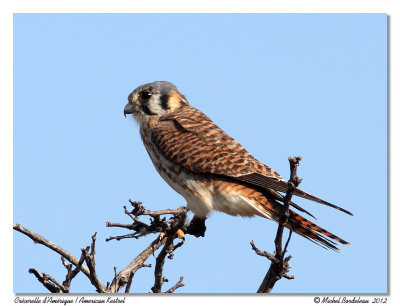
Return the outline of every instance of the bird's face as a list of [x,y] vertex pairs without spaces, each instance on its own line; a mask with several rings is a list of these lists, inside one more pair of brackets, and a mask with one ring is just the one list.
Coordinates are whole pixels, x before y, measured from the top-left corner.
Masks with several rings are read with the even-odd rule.
[[188,104],[184,96],[179,93],[175,86],[171,83],[163,81],[159,81],[151,83],[145,84],[138,87],[128,96],[128,103],[124,109],[124,115],[128,114],[132,114],[137,122],[141,125],[146,122],[149,118],[162,116],[177,109],[178,108]]

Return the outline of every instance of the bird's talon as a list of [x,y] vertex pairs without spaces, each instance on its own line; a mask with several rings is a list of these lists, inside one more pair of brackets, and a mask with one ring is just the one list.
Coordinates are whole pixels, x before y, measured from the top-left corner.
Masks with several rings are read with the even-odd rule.
[[176,233],[178,238],[183,239],[184,239],[185,235],[184,232],[180,229],[178,229]]
[[206,218],[201,218],[195,215],[192,220],[188,228],[187,232],[192,235],[193,235],[197,238],[202,237],[206,236],[205,235],[206,228],[205,223]]

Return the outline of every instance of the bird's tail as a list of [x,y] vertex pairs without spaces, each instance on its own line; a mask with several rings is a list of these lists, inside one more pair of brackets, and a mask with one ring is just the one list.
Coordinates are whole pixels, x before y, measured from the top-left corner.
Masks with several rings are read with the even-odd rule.
[[336,251],[341,250],[336,246],[338,242],[339,243],[347,245],[351,244],[321,227],[308,220],[300,215],[291,210],[288,222],[286,227],[304,237],[318,244]]
[[[302,236],[323,247],[335,250],[336,252],[341,250],[337,247],[338,243],[347,245],[351,244],[346,241],[326,230],[303,217],[290,209],[290,215],[288,221],[285,225],[285,227]],[[283,205],[275,201],[268,201],[264,207],[267,212],[269,218],[273,219],[274,221],[279,222],[283,213]]]

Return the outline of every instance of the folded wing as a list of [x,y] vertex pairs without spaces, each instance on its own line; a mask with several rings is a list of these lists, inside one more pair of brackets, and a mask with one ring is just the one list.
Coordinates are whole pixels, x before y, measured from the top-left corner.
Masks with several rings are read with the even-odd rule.
[[[260,187],[274,190],[280,192],[286,192],[288,188],[288,184],[279,174],[256,159],[241,145],[222,130],[205,115],[200,111],[192,107],[183,107],[180,111],[161,117],[158,125],[153,128],[152,133],[152,141],[158,148],[169,160],[182,166],[196,173],[205,173],[230,177],[240,181]],[[351,215],[352,213],[334,204],[327,202],[300,189],[295,188],[294,195],[334,208]],[[309,213],[297,205],[293,203],[295,207],[304,212]]]

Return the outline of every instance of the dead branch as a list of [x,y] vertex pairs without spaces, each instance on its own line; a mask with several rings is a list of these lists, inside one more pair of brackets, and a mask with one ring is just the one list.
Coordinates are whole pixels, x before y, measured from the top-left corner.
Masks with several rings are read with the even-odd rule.
[[[96,232],[92,237],[92,243],[90,248],[88,247],[84,249],[81,250],[84,256],[85,260],[90,272],[89,278],[92,284],[96,289],[97,293],[105,293],[110,291],[100,282],[100,281],[97,276],[95,265],[95,248],[96,236]],[[90,254],[89,252],[90,249]]]
[[72,264],[67,264],[64,257],[61,257],[62,262],[65,267],[66,267],[67,271],[66,279],[64,280],[63,285],[67,290],[69,292],[72,279],[81,271],[83,263],[84,263],[85,259],[84,253],[82,252],[81,258],[80,258],[78,263],[75,268],[76,269],[72,269]]
[[167,281],[163,276],[163,269],[165,261],[165,258],[168,253],[168,252],[172,252],[173,244],[173,239],[175,238],[168,237],[167,239],[166,237],[166,242],[163,248],[157,257],[156,262],[154,274],[155,276],[155,280],[154,285],[151,289],[153,293],[160,293],[161,291],[162,284],[166,281]]
[[[173,259],[173,252],[178,248],[183,245],[184,239],[176,244],[173,244],[179,230],[182,234],[187,233],[187,229],[185,223],[187,216],[187,207],[182,207],[175,209],[169,209],[157,211],[150,211],[145,209],[141,202],[137,202],[129,200],[133,208],[130,212],[125,205],[124,212],[133,220],[133,224],[124,224],[109,222],[105,225],[109,227],[120,227],[135,231],[129,234],[118,236],[113,236],[106,239],[108,241],[115,239],[119,240],[127,238],[137,238],[154,233],[160,233],[159,237],[128,266],[118,274],[110,286],[111,290],[118,290],[129,283],[134,274],[143,264],[149,255],[154,254],[154,251],[164,245],[156,259],[155,272],[155,281],[152,290],[155,293],[161,293],[161,288],[166,279],[163,275],[163,268],[167,254],[169,259]],[[139,216],[151,216],[150,225],[139,220]],[[168,220],[160,217],[166,214],[171,214],[173,217]]]
[[36,269],[30,268],[28,272],[35,275],[39,282],[43,284],[44,287],[48,289],[51,293],[61,293],[59,292],[67,293],[68,289],[54,279],[54,278],[47,274],[38,272]]
[[[64,293],[69,293],[71,282],[80,271],[87,276],[98,293],[117,293],[126,285],[125,292],[129,294],[134,275],[139,268],[146,267],[151,267],[151,265],[145,263],[149,256],[154,254],[160,247],[164,246],[156,260],[154,292],[161,293],[161,286],[167,280],[163,275],[163,268],[167,254],[169,259],[173,259],[173,252],[184,244],[184,239],[183,234],[188,232],[185,223],[187,215],[187,210],[184,206],[177,209],[169,209],[157,211],[150,211],[145,209],[141,202],[130,202],[134,209],[130,211],[124,206],[125,213],[133,220],[133,224],[124,224],[107,222],[105,226],[112,227],[118,227],[133,230],[132,234],[106,238],[107,242],[114,239],[118,240],[126,238],[139,238],[151,234],[160,234],[157,238],[126,267],[118,273],[114,266],[114,276],[113,280],[105,285],[100,281],[97,275],[95,258],[96,250],[96,232],[92,237],[92,241],[91,245],[81,249],[81,257],[78,259],[68,252],[59,246],[51,242],[40,235],[25,228],[21,225],[17,224],[13,226],[14,229],[29,237],[35,242],[43,245],[61,255],[61,259],[62,263],[67,270],[65,280],[61,283],[56,280],[48,274],[38,272],[36,269],[30,268],[29,273],[34,274],[38,280],[47,289],[53,293],[63,292]],[[181,279],[177,284],[165,292],[173,293],[177,288],[184,286]],[[151,217],[150,224],[139,220],[141,215]],[[174,240],[178,237],[182,239],[179,243],[174,244]],[[161,216],[171,214],[172,216],[169,220]]]
[[[62,263],[67,270],[65,280],[61,283],[56,280],[48,274],[42,273],[33,268],[29,269],[29,273],[33,274],[43,286],[53,293],[61,292],[68,293],[73,279],[81,272],[85,274],[98,293],[116,293],[126,286],[125,293],[129,293],[135,273],[141,268],[152,266],[145,263],[147,259],[162,247],[156,258],[154,273],[154,284],[151,290],[155,293],[161,293],[163,283],[168,281],[163,274],[166,257],[173,259],[174,251],[185,244],[184,234],[190,234],[197,237],[204,236],[205,230],[205,219],[194,218],[189,226],[185,225],[187,214],[187,208],[169,209],[157,211],[150,211],[145,209],[141,202],[129,201],[132,207],[131,211],[124,205],[124,212],[133,222],[129,224],[106,222],[106,227],[118,227],[132,231],[131,233],[107,238],[106,241],[133,238],[137,239],[150,234],[158,234],[158,237],[127,266],[118,273],[114,266],[114,279],[105,285],[100,281],[97,275],[95,258],[96,234],[93,235],[91,245],[81,249],[80,260],[59,246],[18,224],[14,225],[14,229],[29,237],[35,242],[43,245],[61,255]],[[282,238],[284,226],[288,222],[290,202],[293,192],[301,181],[297,176],[296,171],[301,157],[289,158],[291,170],[288,190],[283,200],[284,204],[283,214],[280,219],[275,240],[275,252],[271,254],[265,251],[260,251],[251,240],[251,245],[256,254],[266,257],[271,261],[270,267],[257,293],[269,293],[277,281],[283,277],[289,279],[295,278],[288,274],[290,255],[285,257],[292,233],[290,230],[289,237],[282,249]],[[164,293],[172,293],[184,285],[182,276],[179,281]],[[139,219],[142,215],[150,219],[147,223]],[[177,243],[174,242],[176,238],[182,239]],[[172,215],[168,220],[164,215]]]
[[[125,293],[129,293],[130,291],[131,286],[135,272],[134,270],[131,270],[130,275],[128,279],[128,281],[126,285]],[[137,269],[144,267],[152,267],[152,265],[150,264],[141,264]],[[119,280],[118,274],[116,280]],[[116,291],[118,291],[118,288],[116,288]],[[119,284],[121,283],[118,281],[118,285]],[[117,285],[117,282],[116,283]]]
[[[57,281],[49,275],[44,273],[43,274],[39,273],[36,269],[32,268],[29,269],[29,273],[34,274],[39,281],[52,293],[62,292],[65,293],[69,293],[71,281],[79,272],[84,273],[91,281],[95,285],[97,292],[108,292],[105,287],[101,284],[96,275],[94,258],[95,250],[94,252],[95,244],[95,235],[92,236],[92,245],[85,248],[86,249],[81,249],[82,254],[79,260],[71,254],[62,248],[46,239],[40,235],[16,223],[13,228],[31,238],[35,242],[43,245],[63,256],[61,258],[63,264],[67,270],[66,278],[62,284]],[[88,266],[83,265],[84,260]],[[76,268],[72,269],[71,263]],[[67,259],[71,264],[67,263]]]
[[[157,257],[154,275],[155,275],[155,279],[154,286],[150,289],[155,293],[161,293],[161,289],[162,285],[165,281],[165,279],[163,276],[163,267],[165,262],[165,258],[168,254],[168,258],[171,259],[173,258],[173,251],[177,248],[183,245],[184,240],[176,245],[174,243],[175,235],[169,235],[166,240],[165,244],[163,248]],[[171,232],[174,234],[183,227],[186,219],[186,212],[177,212],[177,216],[180,216],[180,218],[175,218],[171,225]]]
[[176,289],[184,286],[185,284],[181,281],[183,281],[183,277],[180,277],[179,281],[172,287],[166,291],[164,292],[167,293],[173,293]]
[[[144,263],[150,255],[151,255],[163,245],[165,244],[165,239],[160,240],[158,236],[152,243],[133,260],[127,267],[120,271],[114,279],[109,287],[111,288],[112,292],[117,292],[126,285],[128,285],[131,277],[136,273],[136,271],[143,267],[148,267],[152,265],[145,265]],[[130,291],[130,284],[129,289]]]
[[[15,224],[14,226],[13,224],[13,229],[20,232],[25,235],[31,238],[34,242],[35,243],[41,244],[45,246],[59,254],[71,263],[76,266],[78,266],[79,262],[79,260],[70,253],[65,250],[57,245],[38,234],[26,228],[19,224]],[[90,273],[89,270],[86,266],[82,265],[81,267],[81,271],[88,277]]]
[[290,178],[288,182],[289,187],[283,200],[283,213],[279,222],[275,240],[275,252],[271,254],[265,251],[261,251],[257,249],[253,241],[250,242],[252,248],[258,255],[266,257],[271,261],[270,267],[259,288],[256,293],[270,293],[276,282],[282,278],[293,279],[294,276],[287,274],[291,266],[288,263],[292,256],[285,256],[292,232],[291,230],[283,250],[282,247],[282,240],[283,230],[287,222],[291,212],[289,211],[291,198],[295,189],[300,183],[301,179],[297,177],[297,168],[302,157],[289,157],[290,169]]

